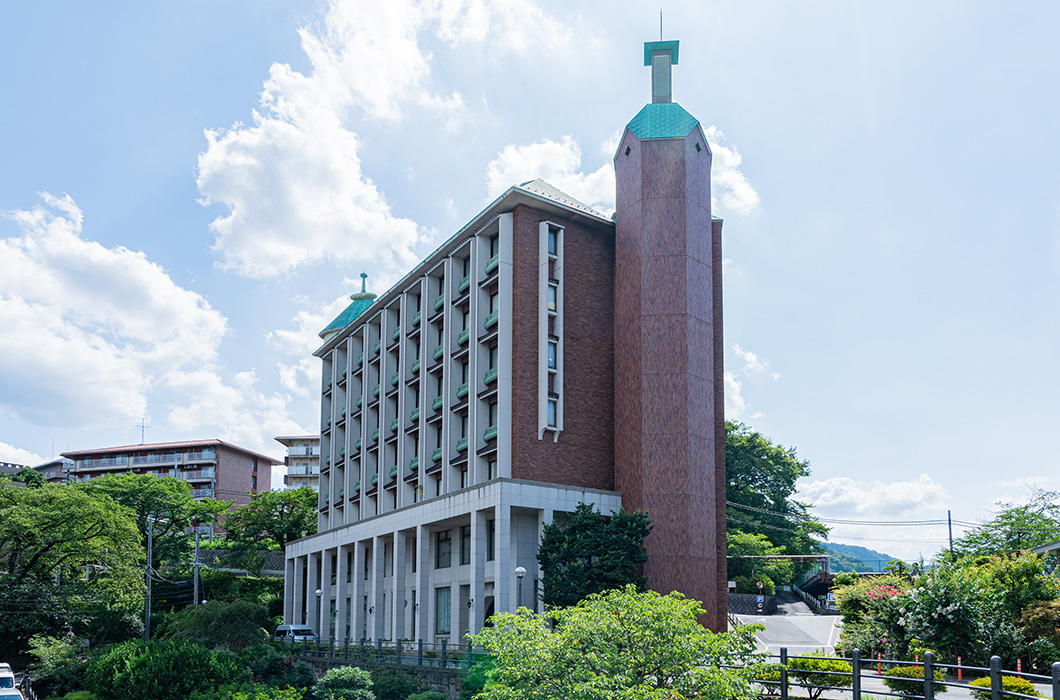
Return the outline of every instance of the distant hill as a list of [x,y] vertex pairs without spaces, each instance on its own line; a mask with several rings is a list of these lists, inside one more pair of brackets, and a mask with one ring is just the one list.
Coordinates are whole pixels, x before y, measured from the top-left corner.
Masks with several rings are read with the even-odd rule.
[[899,558],[892,555],[887,554],[861,546],[828,542],[821,542],[823,546],[831,556],[829,568],[833,571],[882,571],[889,561]]

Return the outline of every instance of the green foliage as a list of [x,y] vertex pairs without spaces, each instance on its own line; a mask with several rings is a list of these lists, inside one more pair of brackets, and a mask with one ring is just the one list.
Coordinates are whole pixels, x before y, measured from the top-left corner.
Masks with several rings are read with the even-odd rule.
[[765,595],[774,595],[776,591],[774,581],[767,575],[760,574],[756,576],[738,575],[734,577],[730,573],[730,578],[734,579],[736,583],[736,592],[744,594],[757,594],[759,590],[756,584],[760,581],[764,584],[761,592]]
[[98,696],[88,691],[82,690],[68,692],[64,697],[63,700],[99,700]]
[[789,661],[788,666],[789,678],[801,684],[807,689],[808,696],[815,699],[820,697],[821,693],[828,687],[850,687],[852,683],[852,666],[848,661],[827,657],[823,650],[819,650],[807,655],[803,658],[794,658]]
[[423,691],[425,692],[416,693],[408,696],[407,700],[446,700],[446,694],[438,691]]
[[755,668],[754,675],[754,679],[766,694],[771,696],[779,694],[780,690],[782,664],[761,664]]
[[[641,592],[633,585],[589,596],[575,606],[552,610],[548,616],[536,615],[524,608],[515,614],[503,613],[493,616],[494,626],[485,629],[473,639],[495,656],[497,664],[479,700],[565,700],[569,698],[588,700],[676,699],[706,696],[739,700],[754,698],[752,660],[757,626],[746,626],[729,633],[714,635],[697,622],[703,612],[698,602],[674,593],[664,596],[651,591]],[[729,665],[745,666],[739,669],[723,668]]]
[[35,690],[39,696],[68,694],[83,687],[85,670],[87,666],[86,661],[78,656],[77,650],[68,638],[53,637],[42,635],[35,635],[29,638],[29,655],[36,660],[32,667]]
[[352,666],[345,666],[332,669],[323,675],[317,682],[314,692],[314,699],[319,700],[376,700],[372,688],[372,679],[368,671]]
[[247,669],[231,654],[214,654],[204,647],[185,641],[131,641],[114,647],[90,663],[86,677],[87,688],[104,700],[184,700],[195,692],[226,684],[249,680]]
[[[1020,677],[1003,675],[1001,679],[1002,690],[1009,692],[1035,697],[1044,697],[1030,681]],[[991,700],[991,678],[987,676],[970,682],[971,692],[975,700]]]
[[[892,574],[867,577],[854,577],[851,583],[840,584],[840,577],[835,578],[837,586],[834,590],[836,595],[837,608],[843,618],[844,625],[861,622],[877,617],[885,612],[895,594],[903,592],[909,588],[909,580]],[[845,644],[845,648],[855,648]]]
[[[797,480],[810,475],[809,461],[798,459],[796,450],[773,443],[770,439],[741,423],[726,421],[726,499],[735,505],[727,509],[729,533],[743,532],[763,535],[775,546],[790,554],[813,554],[825,551],[816,538],[827,538],[828,529],[809,515],[809,506],[793,499]],[[793,565],[796,574],[808,567],[804,565]]]
[[461,685],[461,689],[460,700],[471,700],[484,689],[489,678],[496,666],[496,660],[491,656],[474,664],[462,680]]
[[24,483],[28,488],[40,488],[47,482],[40,473],[33,469],[28,467],[21,467],[18,472],[11,477],[13,481]]
[[316,533],[318,516],[317,509],[317,493],[307,486],[301,488],[276,491],[266,491],[252,495],[249,503],[236,509],[225,521],[229,539],[259,548],[263,542],[273,549],[283,549],[288,542]]
[[[776,561],[739,558],[745,556],[759,556],[780,555],[786,553],[783,547],[774,546],[766,536],[762,534],[733,530],[727,534],[727,554],[733,558],[728,561],[728,578],[737,580],[737,593],[753,593],[757,591],[755,584],[759,579],[764,582],[768,579],[772,588],[773,583],[789,584],[792,580],[794,570],[791,560],[780,560]],[[751,581],[751,590],[741,590],[740,578]]]
[[423,690],[423,684],[416,678],[405,672],[395,669],[378,668],[371,671],[372,689],[375,695],[376,700],[405,700],[410,695]]
[[[924,666],[915,666],[896,666],[886,671],[883,680],[884,685],[894,692],[912,696],[922,696],[924,692]],[[933,673],[934,678],[937,682],[934,688],[936,694],[948,691],[948,686],[937,684],[945,681],[945,672],[941,669],[935,669]]]
[[205,605],[194,605],[186,607],[175,614],[170,624],[170,634],[173,638],[190,641],[210,648],[238,651],[249,645],[264,643],[269,638],[265,628],[269,623],[266,607],[247,600],[239,600],[229,603],[213,599]]
[[1017,625],[1027,639],[1044,639],[1056,646],[1060,647],[1060,600],[1052,600],[1050,601],[1039,601],[1027,607],[1022,613],[1018,621]]
[[316,680],[311,667],[305,661],[297,660],[290,651],[277,649],[273,644],[260,644],[244,648],[240,655],[243,662],[250,668],[255,682],[262,683],[272,686],[311,687]]
[[954,541],[954,551],[957,557],[1007,554],[1034,547],[1054,540],[1060,528],[1060,492],[1033,489],[1030,501],[1025,505],[999,504],[1002,510],[993,520],[970,531],[962,537]]
[[859,578],[856,574],[848,572],[842,572],[835,575],[834,580],[835,586],[850,586],[856,584]]
[[300,688],[279,688],[267,685],[255,685],[250,688],[229,693],[223,696],[223,700],[302,700],[305,696],[305,690]]
[[652,526],[646,515],[640,512],[630,513],[620,510],[609,518],[593,508],[592,504],[579,503],[564,529],[553,523],[545,528],[537,556],[543,572],[543,600],[547,606],[572,606],[590,594],[634,584],[639,589],[643,589],[646,581],[638,572],[638,566],[648,560],[642,541],[651,531]]

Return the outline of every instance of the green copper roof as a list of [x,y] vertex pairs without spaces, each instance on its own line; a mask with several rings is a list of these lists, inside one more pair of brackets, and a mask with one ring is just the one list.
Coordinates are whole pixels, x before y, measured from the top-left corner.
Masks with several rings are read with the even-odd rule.
[[699,124],[698,120],[691,115],[677,103],[655,103],[646,105],[631,121],[627,126],[640,140],[654,139],[684,138]]
[[345,308],[331,323],[320,332],[319,336],[323,338],[331,332],[343,329],[351,323],[373,304],[376,295],[366,291],[366,282],[367,274],[362,273],[362,292],[351,295],[352,303]]
[[648,66],[652,65],[651,57],[654,50],[669,51],[671,55],[671,63],[675,65],[678,64],[679,46],[679,41],[673,41],[646,42],[644,46],[644,65]]

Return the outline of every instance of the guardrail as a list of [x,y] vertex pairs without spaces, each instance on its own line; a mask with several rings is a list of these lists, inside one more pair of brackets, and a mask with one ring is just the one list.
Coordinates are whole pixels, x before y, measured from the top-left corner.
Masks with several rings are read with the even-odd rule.
[[363,638],[359,640],[337,640],[321,642],[275,642],[280,648],[298,651],[306,658],[343,660],[374,660],[381,663],[453,669],[468,669],[477,662],[488,656],[483,648],[468,644],[429,643],[422,640],[408,640],[394,641],[378,639],[373,641]]
[[[937,686],[943,687],[937,692],[944,692],[947,687],[970,689],[989,692],[991,700],[1004,700],[1014,698],[1038,700],[1038,696],[1005,690],[1003,684],[1006,677],[1021,678],[1031,683],[1050,685],[1052,700],[1060,700],[1060,662],[1052,663],[1050,676],[1002,670],[1000,657],[992,655],[989,667],[981,667],[935,663],[932,652],[925,653],[923,661],[862,658],[860,650],[854,649],[849,657],[792,656],[785,647],[779,653],[765,657],[778,660],[779,680],[766,679],[764,674],[754,681],[766,689],[767,694],[779,696],[780,700],[789,700],[791,688],[805,688],[813,698],[825,690],[849,692],[854,700],[862,700],[863,696],[889,696],[915,700],[935,700]],[[877,689],[863,690],[863,680],[879,680],[893,679],[904,682],[907,689],[916,688],[916,684],[922,684],[923,694]],[[847,662],[850,666],[850,672],[799,668],[790,661],[805,660],[814,661],[828,660]],[[896,667],[920,667],[923,679],[887,675]],[[990,678],[989,688],[972,686],[964,679],[964,675]],[[821,676],[822,683],[792,681],[789,675],[794,672],[803,679]],[[850,678],[850,684],[830,685],[837,678]],[[937,671],[943,672],[948,680],[936,680]],[[818,694],[811,695],[810,688]]]

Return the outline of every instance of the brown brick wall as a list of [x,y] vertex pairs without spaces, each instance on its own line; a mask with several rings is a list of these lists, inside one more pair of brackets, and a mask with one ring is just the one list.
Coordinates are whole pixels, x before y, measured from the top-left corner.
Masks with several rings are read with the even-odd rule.
[[[520,204],[514,209],[513,236],[513,334],[512,477],[517,478],[609,490],[614,488],[614,371],[614,252],[613,229],[606,225],[594,226],[563,218]],[[563,276],[564,428],[557,443],[548,432],[543,439],[538,439],[538,326],[539,225],[545,219],[563,226]]]

